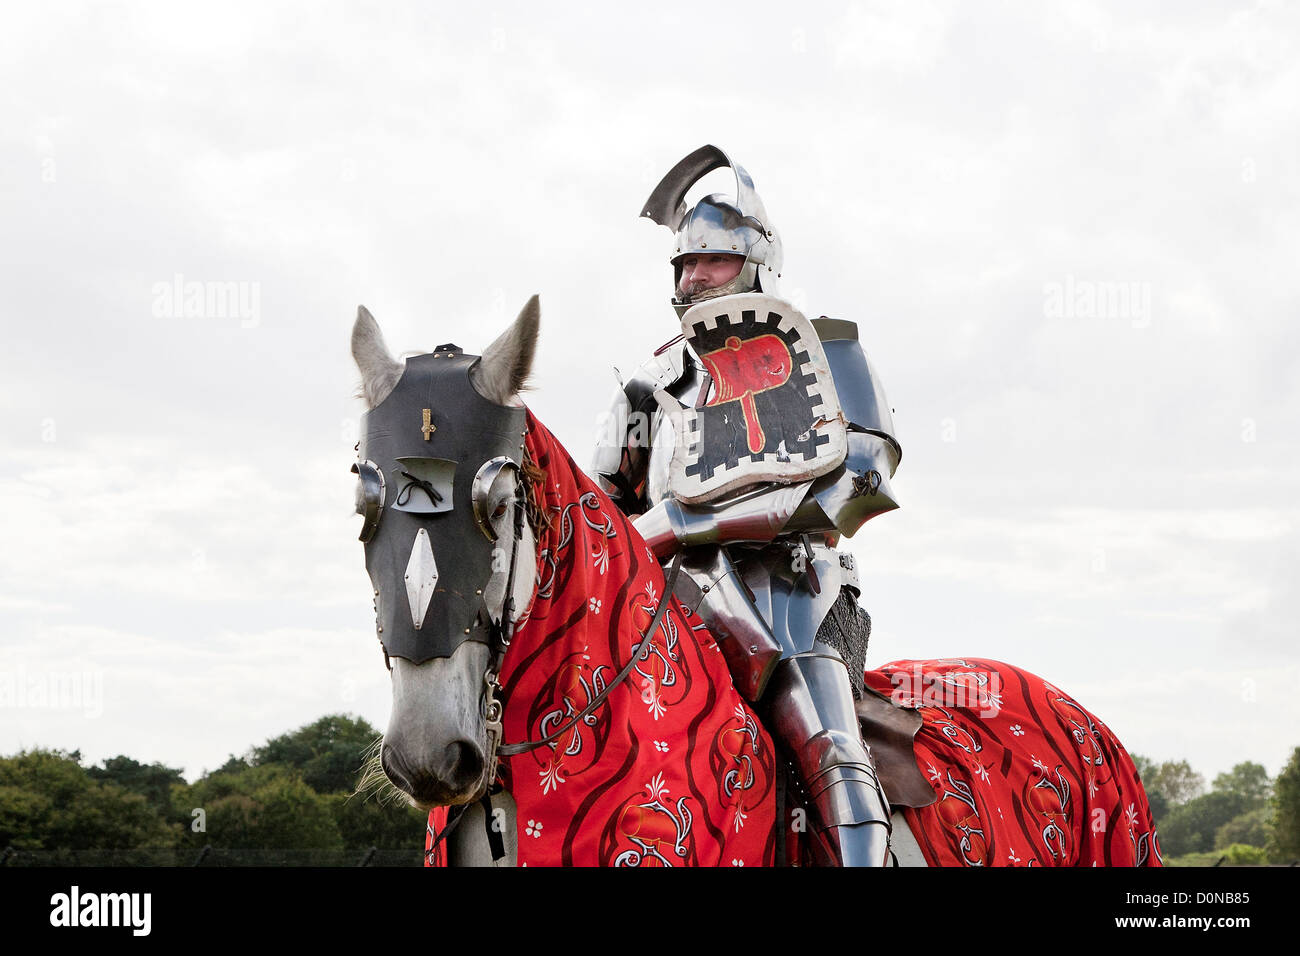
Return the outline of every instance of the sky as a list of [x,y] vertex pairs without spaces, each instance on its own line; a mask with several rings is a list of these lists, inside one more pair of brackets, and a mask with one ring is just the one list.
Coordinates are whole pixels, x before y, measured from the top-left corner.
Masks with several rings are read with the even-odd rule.
[[892,485],[903,507],[871,521],[851,540],[874,630],[867,661],[970,656],[1013,662],[1052,681],[1097,714],[1135,754],[1188,762],[1208,779],[1247,759],[1277,773],[1300,742],[1297,587],[1300,387],[1300,8],[1279,3],[917,3],[600,6],[285,3],[9,5],[0,34],[0,282],[6,304],[0,379],[0,755],[38,746],[80,750],[91,763],[121,753],[197,776],[270,737],[339,711],[387,724],[390,690],[375,634],[349,470],[361,407],[348,342],[358,303],[370,308],[395,352],[421,352],[447,341],[481,352],[535,292],[542,300],[542,332],[528,405],[582,462],[615,382],[678,331],[671,307],[670,233],[637,215],[661,175],[690,150],[714,142],[748,169],[785,244],[785,295],[806,313],[852,320],[888,392],[904,457]]

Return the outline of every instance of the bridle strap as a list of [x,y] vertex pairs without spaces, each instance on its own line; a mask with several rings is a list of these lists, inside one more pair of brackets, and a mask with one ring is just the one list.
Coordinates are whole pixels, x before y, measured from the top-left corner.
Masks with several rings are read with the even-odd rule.
[[[486,792],[477,802],[482,806],[485,819],[485,828],[493,861],[499,861],[506,856],[504,841],[500,831],[494,827],[493,810],[490,794]],[[449,814],[447,824],[426,849],[426,863],[430,860],[435,850],[456,828],[463,818],[465,813],[475,801],[454,807]]]
[[[680,551],[675,556],[654,616],[630,659],[618,675],[580,712],[558,729],[540,740],[514,744],[500,744],[501,722],[504,709],[503,702],[494,698],[493,689],[514,635],[513,590],[517,552],[522,535],[526,496],[524,485],[526,478],[521,474],[516,493],[515,525],[501,621],[493,623],[491,645],[493,658],[491,668],[485,676],[486,703],[490,737],[498,741],[489,758],[493,770],[489,773],[487,788],[479,799],[484,808],[489,841],[494,861],[504,857],[504,845],[492,828],[492,811],[490,797],[497,758],[518,755],[551,743],[587,717],[608,698],[609,694],[626,679],[649,646],[673,597],[680,570],[682,556]],[[446,825],[425,852],[427,859],[460,823],[469,804],[464,804],[451,811]]]
[[672,598],[681,565],[681,551],[675,557],[656,612],[642,639],[628,662],[617,676],[581,711],[557,730],[539,740],[522,743],[500,745],[497,749],[497,756],[512,756],[524,753],[554,741],[592,713],[620,683],[626,679],[650,643]]
[[432,855],[438,847],[456,828],[461,821],[469,804],[464,804],[453,808],[449,813],[448,820],[446,824],[426,850],[426,863],[431,864]]

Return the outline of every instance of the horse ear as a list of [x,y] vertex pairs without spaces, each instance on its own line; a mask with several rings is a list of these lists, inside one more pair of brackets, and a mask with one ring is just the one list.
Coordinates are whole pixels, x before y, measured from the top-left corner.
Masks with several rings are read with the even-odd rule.
[[362,387],[361,394],[370,409],[374,408],[390,394],[404,371],[404,364],[392,358],[386,346],[378,324],[363,304],[358,310],[351,337],[351,351],[362,377]]
[[500,405],[518,405],[518,393],[523,389],[533,363],[539,327],[540,309],[538,296],[534,295],[528,301],[513,324],[485,350],[480,361],[471,371],[471,382],[480,395]]

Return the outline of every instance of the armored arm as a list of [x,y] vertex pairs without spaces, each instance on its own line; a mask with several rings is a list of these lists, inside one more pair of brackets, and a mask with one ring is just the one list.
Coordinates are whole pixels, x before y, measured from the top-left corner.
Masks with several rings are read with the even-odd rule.
[[681,548],[704,544],[767,543],[784,536],[806,534],[852,537],[868,519],[898,507],[890,482],[901,460],[901,446],[894,435],[892,412],[880,381],[858,340],[855,323],[823,317],[813,322],[824,347],[848,430],[848,450],[844,461],[831,472],[809,481],[787,485],[768,485],[747,489],[707,505],[687,505],[668,496],[636,519],[636,526],[656,555],[662,558]]
[[664,484],[653,480],[653,464],[666,468],[666,461],[652,462],[652,446],[657,432],[666,424],[656,395],[661,391],[681,399],[700,384],[700,370],[685,346],[675,341],[662,347],[625,382],[620,379],[605,411],[599,416],[596,446],[589,473],[625,514],[633,516],[642,514],[659,492],[652,486]]
[[588,473],[624,513],[630,516],[640,514],[644,509],[644,482],[647,459],[646,450],[635,442],[631,433],[630,422],[633,410],[624,384],[620,383],[614,390],[605,410],[598,416],[596,444]]

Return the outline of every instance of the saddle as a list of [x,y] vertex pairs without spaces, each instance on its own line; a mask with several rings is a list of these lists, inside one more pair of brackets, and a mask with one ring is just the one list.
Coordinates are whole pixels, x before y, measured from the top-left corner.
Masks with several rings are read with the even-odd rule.
[[915,736],[924,722],[919,712],[902,707],[867,686],[854,706],[863,736],[874,759],[877,773],[891,807],[921,808],[937,802],[937,795],[917,767],[913,744]]

